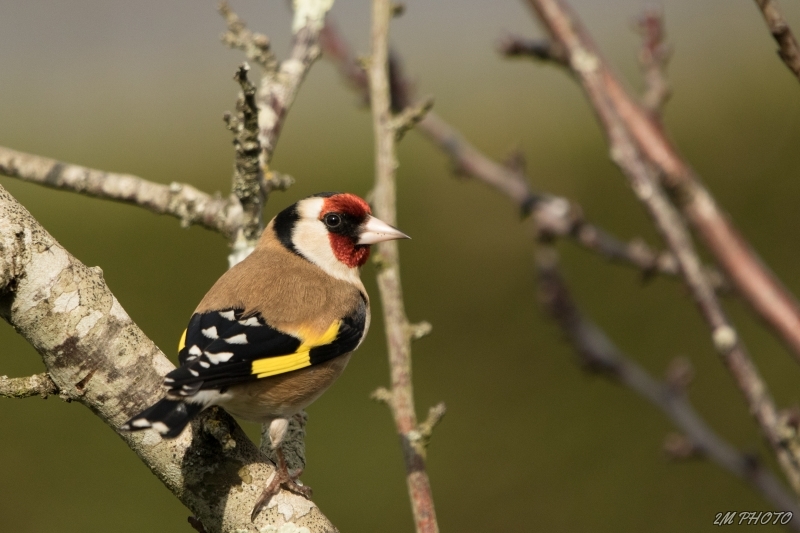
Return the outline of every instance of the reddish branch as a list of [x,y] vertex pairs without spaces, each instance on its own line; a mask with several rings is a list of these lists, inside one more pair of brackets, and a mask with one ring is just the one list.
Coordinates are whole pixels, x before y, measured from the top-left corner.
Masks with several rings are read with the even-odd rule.
[[753,308],[791,349],[796,359],[800,362],[800,307],[795,299],[764,264],[717,205],[714,199],[702,184],[693,169],[683,159],[658,122],[627,93],[592,41],[581,23],[563,0],[527,0],[553,39],[563,45],[569,53],[572,70],[577,74],[594,104],[601,97],[646,159],[660,171],[663,183],[677,201],[688,219],[702,238],[738,291]]
[[[622,91],[575,15],[559,0],[528,0],[553,37],[564,45],[569,54],[571,69],[581,83],[601,122],[609,140],[611,156],[629,180],[631,186],[652,217],[657,228],[676,257],[687,285],[711,331],[714,344],[744,397],[787,478],[796,492],[800,492],[800,462],[793,446],[787,446],[779,414],[764,382],[723,310],[702,268],[682,219],[662,190],[651,163],[659,164],[637,134],[636,124],[646,123],[666,143],[665,137],[644,111]],[[732,231],[732,227],[714,206],[711,197],[701,188],[692,175],[684,175],[685,183],[693,187],[694,196],[682,202],[690,219],[699,213],[717,229],[720,223]],[[739,282],[742,274],[737,264],[731,276]],[[637,120],[632,123],[630,109],[635,109]],[[625,97],[626,106],[620,106],[621,95]],[[751,260],[757,262],[755,256],[747,249]],[[712,239],[716,246],[719,240]]]
[[[629,388],[661,410],[687,436],[678,440],[681,457],[700,455],[707,458],[749,483],[768,501],[777,509],[791,512],[797,517],[800,510],[796,501],[785,489],[769,470],[753,457],[737,450],[713,431],[692,406],[685,391],[691,372],[684,364],[673,365],[666,381],[659,381],[618,349],[602,330],[579,310],[558,270],[558,260],[555,250],[543,244],[537,254],[540,294],[546,309],[561,328],[579,356],[584,368]],[[794,521],[791,527],[800,532],[800,522]],[[673,449],[677,439],[673,438],[669,442]]]
[[800,47],[789,26],[782,14],[776,0],[755,0],[764,18],[773,37],[779,46],[778,55],[792,72],[800,79]]
[[[428,421],[418,425],[415,411],[411,370],[411,339],[423,333],[426,328],[412,327],[405,313],[399,269],[399,255],[396,240],[378,244],[378,281],[386,331],[391,375],[391,389],[378,389],[374,397],[386,402],[393,415],[403,451],[407,482],[417,533],[437,533],[438,529],[430,483],[425,467],[425,447],[433,427],[445,412],[443,404],[431,410]],[[393,8],[390,0],[373,0],[372,29],[371,33],[372,53],[369,63],[368,75],[375,141],[375,164],[376,172],[373,202],[376,216],[392,225],[396,225],[396,195],[395,172],[397,165],[395,146],[398,130],[408,127],[392,115],[388,58],[388,37]],[[399,113],[412,121],[414,113]]]

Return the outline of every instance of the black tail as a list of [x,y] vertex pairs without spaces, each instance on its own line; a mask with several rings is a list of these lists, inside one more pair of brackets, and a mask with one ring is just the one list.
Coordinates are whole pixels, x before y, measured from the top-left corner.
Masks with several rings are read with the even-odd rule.
[[180,435],[183,430],[196,415],[201,412],[204,406],[201,404],[189,403],[179,400],[165,398],[133,417],[121,427],[122,430],[135,431],[151,428],[155,429],[164,438],[174,438]]

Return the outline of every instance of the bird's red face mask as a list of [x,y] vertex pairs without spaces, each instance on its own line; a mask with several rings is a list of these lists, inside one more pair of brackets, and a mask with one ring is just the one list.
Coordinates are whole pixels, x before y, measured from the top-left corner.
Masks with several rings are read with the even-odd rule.
[[409,237],[395,228],[372,216],[370,207],[364,200],[357,196],[347,193],[341,193],[325,198],[319,219],[325,224],[333,253],[340,262],[351,268],[360,267],[368,260],[370,252],[370,245],[385,241]]

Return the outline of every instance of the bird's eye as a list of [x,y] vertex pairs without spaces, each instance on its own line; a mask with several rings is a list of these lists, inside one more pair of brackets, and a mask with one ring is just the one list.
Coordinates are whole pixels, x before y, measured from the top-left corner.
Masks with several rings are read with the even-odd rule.
[[341,218],[338,214],[332,213],[325,215],[324,220],[325,224],[330,228],[334,228],[338,227],[341,223]]

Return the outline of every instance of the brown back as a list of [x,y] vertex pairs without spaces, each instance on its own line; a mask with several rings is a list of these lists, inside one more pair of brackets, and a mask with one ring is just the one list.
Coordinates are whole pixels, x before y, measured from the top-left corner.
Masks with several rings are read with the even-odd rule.
[[363,288],[332,277],[316,265],[286,249],[276,238],[270,222],[252,254],[224,274],[207,293],[196,309],[197,313],[234,308],[244,309],[246,314],[260,313],[269,325],[288,333],[303,329],[320,335],[336,320],[341,319],[357,307]]

